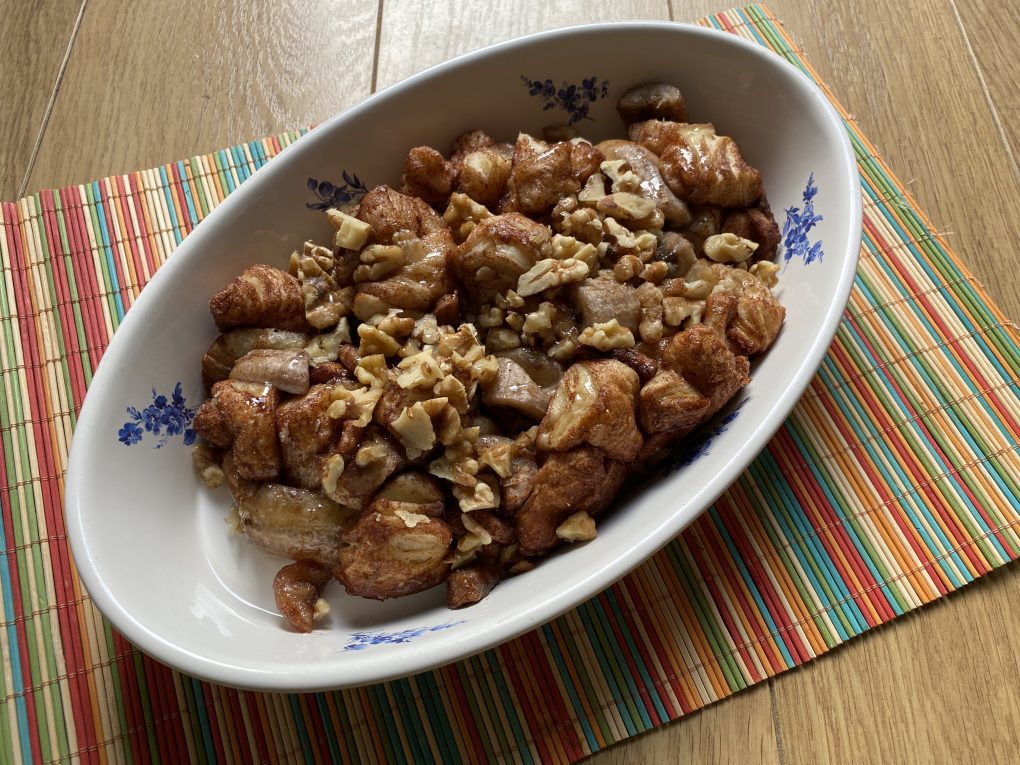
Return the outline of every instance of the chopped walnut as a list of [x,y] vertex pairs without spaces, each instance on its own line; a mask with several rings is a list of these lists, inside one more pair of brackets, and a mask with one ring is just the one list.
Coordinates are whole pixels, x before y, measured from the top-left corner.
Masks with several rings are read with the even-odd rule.
[[520,336],[513,330],[501,327],[489,331],[486,337],[486,348],[493,352],[520,347],[521,343]]
[[436,437],[432,421],[433,414],[429,409],[435,409],[434,404],[442,400],[443,407],[447,403],[441,399],[433,399],[427,402],[417,402],[410,406],[405,408],[401,414],[392,424],[393,430],[398,433],[401,439],[410,452],[422,453],[430,450],[435,445]]
[[373,388],[381,388],[385,386],[391,375],[386,363],[385,357],[381,354],[361,355],[361,356],[354,370],[355,376],[361,384]]
[[648,260],[654,255],[657,244],[657,239],[653,233],[646,231],[632,231],[621,225],[613,217],[606,217],[603,222],[606,231],[610,240],[619,251],[633,254],[644,260]]
[[353,288],[339,286],[334,276],[334,258],[332,252],[326,248],[306,241],[302,254],[292,253],[289,272],[299,280],[307,320],[314,328],[323,329],[334,326],[340,319],[351,311],[354,293]]
[[569,283],[587,278],[589,269],[587,264],[582,261],[571,258],[560,260],[553,258],[548,258],[538,262],[519,278],[516,292],[523,297],[534,295],[546,290],[562,286]]
[[342,248],[356,251],[361,249],[365,244],[372,231],[371,225],[344,212],[336,209],[328,209],[326,213],[329,222],[336,232],[334,239],[335,246]]
[[481,311],[478,315],[475,321],[475,325],[481,329],[485,329],[499,326],[503,323],[505,316],[503,309],[493,306],[485,310]]
[[750,257],[758,247],[757,243],[750,240],[741,238],[732,233],[723,233],[708,237],[703,244],[703,251],[708,258],[716,262],[729,264],[742,262]]
[[351,339],[348,320],[344,317],[340,319],[335,328],[330,332],[317,335],[303,348],[309,355],[312,365],[337,360],[340,346],[351,343]]
[[400,349],[400,344],[394,338],[377,328],[369,324],[361,324],[358,329],[360,340],[359,352],[364,355],[381,354],[385,356],[395,356]]
[[594,206],[607,195],[605,184],[606,178],[598,172],[589,177],[583,189],[577,194],[576,198],[578,202],[585,205]]
[[401,309],[396,308],[392,308],[385,315],[381,314],[374,316],[368,323],[375,327],[382,332],[396,339],[405,338],[411,334],[414,329],[416,322],[414,318],[402,315]]
[[613,192],[636,193],[640,191],[641,185],[641,179],[632,169],[629,163],[623,159],[612,159],[602,162],[601,169],[611,180]]
[[321,480],[323,491],[328,495],[335,493],[338,480],[343,473],[345,466],[344,457],[338,454],[334,454],[324,461]]
[[[597,211],[618,221],[655,221],[656,206],[655,201],[630,192],[617,191],[598,200],[596,207]],[[660,213],[657,226],[653,223],[648,227],[661,227],[663,222]]]
[[704,310],[705,300],[694,300],[683,297],[667,297],[662,300],[664,319],[667,324],[674,327],[681,327],[687,319],[691,319],[690,325],[700,323]]
[[217,488],[223,483],[225,476],[216,452],[208,445],[203,443],[194,447],[192,451],[192,461],[205,486],[211,489]]
[[398,363],[397,368],[402,371],[397,377],[396,382],[402,388],[410,390],[430,390],[443,379],[444,373],[439,362],[435,357],[431,346],[427,346],[423,350],[412,356],[405,358]]
[[575,340],[567,338],[556,342],[555,344],[548,349],[547,353],[548,357],[561,361],[569,360],[575,353],[577,346]]
[[593,208],[583,208],[561,213],[559,218],[554,218],[554,228],[562,234],[596,246],[602,242],[604,229],[602,217]]
[[599,262],[599,255],[594,245],[562,234],[555,234],[552,239],[552,257],[561,260],[572,258],[588,264],[590,273],[597,270]]
[[352,312],[358,320],[365,322],[370,321],[376,316],[388,313],[392,306],[377,296],[361,292],[356,293],[352,305]]
[[500,436],[480,437],[478,448],[478,460],[480,465],[489,466],[502,480],[510,476],[513,457],[513,442],[508,438]]
[[718,274],[706,261],[700,260],[693,265],[684,278],[682,283],[681,296],[697,300],[702,300],[708,297],[716,285],[718,278]]
[[545,332],[551,330],[553,325],[556,309],[554,305],[548,301],[544,301],[539,306],[537,310],[526,315],[521,330],[524,334],[533,334]]
[[383,389],[379,387],[375,388],[358,388],[352,391],[338,386],[332,393],[333,401],[327,412],[332,419],[339,419],[352,420],[358,427],[364,427],[371,423],[375,407],[382,395]]
[[778,282],[777,274],[779,270],[779,264],[769,261],[759,261],[750,267],[749,272],[769,288],[775,287]]
[[463,382],[452,374],[444,377],[433,385],[433,394],[439,397],[445,397],[451,406],[460,414],[466,414],[472,404],[468,401],[467,390]]
[[407,261],[407,254],[404,247],[394,245],[372,245],[361,251],[360,257],[362,265],[358,266],[354,274],[354,282],[377,281],[399,270]]
[[557,527],[555,532],[557,537],[568,542],[589,541],[597,537],[595,521],[587,512],[581,511],[570,516]]
[[619,282],[626,282],[635,278],[643,269],[644,265],[640,259],[634,255],[628,254],[621,257],[614,266],[612,271],[614,279]]
[[488,218],[492,217],[492,213],[483,205],[479,203],[466,194],[457,192],[451,195],[450,200],[443,217],[445,222],[452,229],[456,242],[463,242],[479,222]]
[[664,280],[668,274],[668,266],[664,263],[660,261],[655,261],[644,266],[639,276],[645,281],[657,284]]
[[591,346],[603,351],[624,348],[629,348],[635,346],[635,340],[631,330],[620,325],[615,318],[608,322],[595,324],[584,329],[577,338],[578,343]]
[[478,509],[492,508],[498,506],[498,501],[492,487],[486,481],[478,480],[472,488],[459,485],[454,485],[452,490],[454,495],[457,499],[461,510],[466,514]]

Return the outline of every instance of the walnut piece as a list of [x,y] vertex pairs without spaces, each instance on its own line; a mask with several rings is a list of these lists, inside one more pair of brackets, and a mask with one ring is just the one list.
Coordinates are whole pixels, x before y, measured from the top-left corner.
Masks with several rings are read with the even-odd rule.
[[358,251],[364,246],[372,232],[371,225],[335,208],[331,208],[326,211],[327,219],[336,232],[334,238],[334,243],[336,247]]
[[207,488],[214,489],[222,485],[225,478],[223,470],[220,464],[221,459],[219,453],[208,445],[203,443],[195,446],[192,450],[192,461],[204,484]]
[[553,258],[547,258],[538,262],[530,269],[520,276],[515,291],[524,298],[529,296],[587,278],[589,271],[588,265],[582,261],[571,258],[560,260]]
[[708,237],[703,244],[703,250],[706,256],[713,261],[726,264],[743,262],[749,258],[758,247],[757,243],[750,240],[741,238],[732,233],[723,233]]
[[630,329],[622,326],[615,317],[607,322],[594,324],[584,329],[577,338],[578,343],[596,348],[602,351],[634,347],[636,341]]
[[555,532],[557,537],[565,542],[589,541],[597,537],[595,521],[587,512],[581,511],[570,516],[557,527]]

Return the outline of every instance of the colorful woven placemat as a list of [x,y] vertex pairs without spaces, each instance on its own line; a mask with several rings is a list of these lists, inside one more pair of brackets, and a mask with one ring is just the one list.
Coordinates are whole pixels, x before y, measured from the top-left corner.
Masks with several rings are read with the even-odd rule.
[[[38,194],[2,206],[0,328],[3,389],[0,399],[2,534],[0,637],[0,761],[210,761],[567,762],[678,717],[802,663],[861,633],[944,595],[1016,557],[1020,548],[1018,334],[956,259],[851,121],[865,199],[865,237],[856,284],[835,342],[804,398],[769,446],[726,494],[677,540],[609,591],[544,627],[480,656],[400,681],[350,691],[292,696],[240,692],[190,679],[143,655],[108,626],[83,591],[69,556],[62,512],[62,479],[71,432],[93,370],[124,313],[155,270],[209,210],[299,134],[291,133],[157,168]],[[817,78],[774,17],[759,5],[714,16],[702,22],[753,39]]]

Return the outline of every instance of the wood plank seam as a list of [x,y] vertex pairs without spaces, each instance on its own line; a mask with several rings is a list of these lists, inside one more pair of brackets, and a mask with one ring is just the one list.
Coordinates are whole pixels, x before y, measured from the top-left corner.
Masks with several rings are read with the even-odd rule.
[[48,126],[50,117],[60,92],[61,85],[68,66],[89,0],[82,0],[70,37],[42,117],[38,132],[31,151],[26,169],[17,189],[16,198],[20,198],[24,195]]
[[971,63],[979,82],[984,97],[1008,157],[1013,175],[1017,182],[1020,183],[1020,167],[1011,143],[1003,125],[998,108],[989,90],[985,76],[984,70],[977,57],[968,32],[964,24],[955,0],[948,0],[970,59]]

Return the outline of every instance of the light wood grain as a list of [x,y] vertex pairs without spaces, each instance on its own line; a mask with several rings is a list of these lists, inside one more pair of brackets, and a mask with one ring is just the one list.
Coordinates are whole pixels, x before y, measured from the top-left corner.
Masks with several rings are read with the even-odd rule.
[[30,189],[57,186],[156,165],[323,120],[365,98],[370,91],[378,5],[375,0],[350,0],[341,4],[324,0],[288,0],[284,2],[251,2],[247,0],[166,3],[149,0],[127,3],[116,0],[93,0],[88,5],[64,81],[28,184]]
[[821,762],[858,764],[1016,762],[1020,738],[1017,690],[1020,686],[1020,671],[1016,660],[1020,647],[1015,609],[1008,608],[1020,596],[1020,578],[1015,570],[993,573],[971,587],[862,638],[800,670],[790,672],[775,681],[776,700],[782,725],[785,748],[784,765],[814,765]]
[[23,193],[23,186],[37,140],[42,133],[48,106],[57,84],[60,68],[70,44],[83,0],[47,0],[33,4],[31,11],[16,12],[5,6],[0,12],[0,91],[0,134],[3,138],[3,146],[0,150],[0,199],[9,200]]
[[452,3],[436,0],[417,2],[410,0],[387,0],[383,6],[377,83],[380,88],[404,79],[419,71],[457,55],[524,34],[577,24],[626,19],[669,19],[669,8],[666,0],[628,0],[624,2],[609,0],[573,0],[537,3],[524,0],[476,3]]
[[961,25],[968,48],[980,70],[987,100],[1012,156],[1011,169],[1015,177],[1020,182],[1020,100],[1016,96],[1017,83],[1020,79],[1020,58],[1016,55],[1017,43],[1020,38],[1020,11],[1014,6],[1011,13],[1002,11],[1001,3],[984,0],[949,0]]
[[[694,19],[730,4],[716,0],[598,0],[535,4],[517,0],[477,0],[471,4],[396,0],[346,2],[246,0],[184,4],[90,0],[28,182],[29,190],[72,183],[152,165],[320,120],[364,98],[373,86],[384,87],[451,56],[518,35],[575,23],[632,18]],[[843,763],[1014,762],[1020,741],[1020,668],[1020,572],[1005,569],[943,601],[857,640],[813,663],[590,758],[594,763]],[[1010,316],[1020,317],[1014,243],[1020,240],[1020,174],[1015,163],[1020,142],[1020,66],[1015,52],[1020,33],[1020,15],[1009,3],[908,0],[895,6],[883,0],[771,0],[771,6],[805,47],[809,58],[941,230]],[[26,170],[78,11],[78,2],[49,0],[26,18],[0,13],[0,65],[6,82],[15,82],[0,111],[0,196],[10,199]]]
[[[816,2],[777,0],[770,6],[789,26],[806,49],[812,63],[841,99],[896,173],[906,182],[923,209],[984,283],[995,300],[1014,318],[1020,315],[1020,292],[1012,259],[1003,252],[1020,239],[1020,181],[1013,172],[1008,148],[1004,144],[949,0],[912,0],[893,9],[886,0],[856,0],[851,4],[835,0]],[[1015,38],[1003,37],[997,41],[980,38],[987,57],[1012,59],[1016,70]],[[1000,4],[986,23],[991,26],[1017,29],[1016,10]],[[1011,102],[1020,110],[1014,90]],[[1001,15],[1002,23],[990,20]]]
[[782,761],[777,748],[770,701],[770,690],[767,684],[761,684],[672,724],[663,726],[609,748],[586,759],[588,765],[632,765],[637,763],[658,764],[739,763],[745,765],[779,765]]

